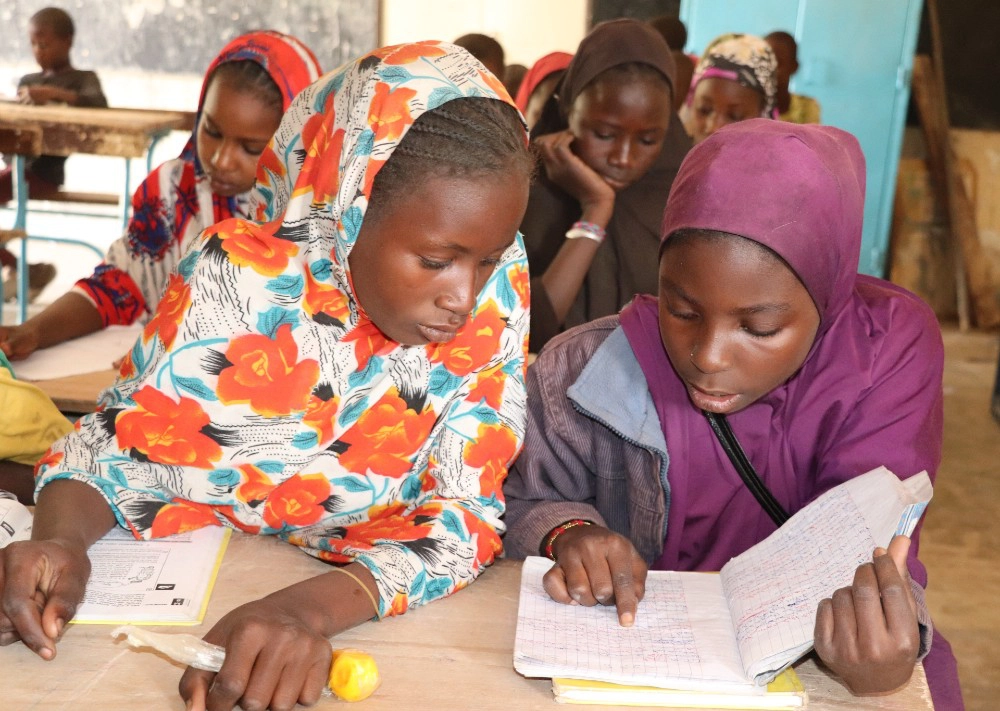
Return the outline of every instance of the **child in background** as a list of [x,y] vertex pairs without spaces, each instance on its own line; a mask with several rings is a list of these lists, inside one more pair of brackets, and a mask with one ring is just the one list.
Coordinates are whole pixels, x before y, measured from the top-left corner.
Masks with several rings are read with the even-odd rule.
[[[107,107],[107,101],[95,72],[76,69],[71,65],[70,54],[75,32],[73,21],[67,13],[59,8],[49,7],[36,12],[29,21],[29,37],[34,57],[42,71],[23,76],[18,83],[18,101],[27,104],[64,104],[83,107]],[[26,161],[25,174],[29,196],[43,199],[58,191],[65,178],[64,169],[66,158],[62,156],[43,155]],[[28,283],[33,298],[54,278],[56,271],[54,265],[46,263],[29,264]],[[0,263],[8,272],[3,283],[3,296],[9,300],[15,299],[17,260],[16,255],[0,245]],[[10,166],[0,172],[0,205],[12,200],[13,174]]]
[[525,118],[529,131],[533,129],[539,118],[545,104],[551,96],[570,63],[574,55],[564,52],[556,51],[543,56],[534,63],[523,79],[516,95],[515,102]]
[[522,64],[507,64],[504,70],[504,74],[502,78],[505,88],[510,96],[513,97],[517,95],[521,84],[528,71],[528,67]]
[[116,324],[125,325],[151,317],[168,285],[180,280],[175,271],[192,242],[205,227],[230,217],[249,217],[250,191],[254,184],[257,163],[294,96],[320,76],[320,68],[310,49],[293,37],[272,31],[257,31],[235,38],[224,48],[209,67],[202,86],[195,129],[180,156],[155,168],[132,195],[132,216],[123,236],[111,245],[103,261],[89,278],[80,280],[74,288],[20,326],[0,327],[0,349],[12,359],[21,359],[36,351]]
[[0,490],[13,493],[21,503],[29,506],[32,502],[32,492],[34,487],[33,468],[36,462],[55,441],[72,430],[72,423],[62,415],[48,396],[32,384],[17,380],[7,359],[0,352],[0,413],[4,413],[0,421]]
[[696,62],[683,50],[687,43],[687,30],[683,22],[676,15],[664,15],[652,19],[648,21],[651,27],[661,34],[671,49],[676,64],[676,82],[677,90],[674,97],[674,108],[679,111],[686,100],[692,80]]
[[477,59],[498,79],[502,81],[505,75],[505,54],[502,46],[497,40],[484,34],[472,33],[461,36],[455,40],[454,44],[465,49]]
[[687,132],[697,144],[725,125],[756,117],[775,118],[775,104],[777,85],[777,63],[773,52],[768,44],[759,37],[745,34],[726,34],[712,41],[696,67],[690,93],[682,114]]
[[531,349],[534,353],[563,328],[617,312],[635,294],[655,290],[659,226],[666,197],[677,169],[691,143],[674,114],[672,96],[675,69],[671,53],[663,38],[645,23],[627,19],[600,23],[585,37],[531,134],[544,166],[533,185],[522,229],[534,278],[532,286]]
[[[926,469],[933,479],[941,459],[943,346],[934,313],[912,294],[879,279],[857,274],[862,231],[865,178],[864,158],[855,137],[837,129],[755,119],[724,128],[691,150],[678,175],[664,214],[658,297],[640,296],[619,314],[572,330],[548,345],[528,371],[529,418],[524,449],[505,484],[508,556],[523,557],[548,549],[558,563],[546,577],[546,589],[558,602],[616,604],[622,625],[633,623],[648,569],[714,572],[777,528],[732,465],[704,413],[727,419],[754,470],[786,512],[794,513],[828,489],[883,464],[903,478]],[[816,612],[816,651],[856,694],[891,691],[908,680],[915,661],[923,657],[937,709],[962,708],[951,648],[933,628],[923,599],[928,574],[918,559],[919,527],[910,541],[902,537],[857,572],[854,587],[836,591]]]
[[[528,267],[517,228],[525,207],[533,162],[521,118],[500,83],[463,49],[426,41],[378,50],[313,83],[291,106],[259,166],[260,220],[231,219],[207,229],[190,253],[99,412],[82,419],[75,431],[55,445],[40,465],[33,540],[0,551],[0,580],[14,581],[39,604],[18,599],[8,584],[0,622],[0,643],[21,639],[46,660],[55,656],[56,639],[79,601],[88,572],[87,547],[117,523],[145,539],[212,525],[229,525],[251,534],[276,535],[339,567],[228,612],[204,638],[228,650],[219,674],[187,669],[180,686],[189,709],[284,708],[316,702],[327,678],[332,650],[327,638],[373,617],[399,614],[470,584],[501,550],[502,480],[523,439],[528,307]],[[59,571],[44,580],[35,573],[47,564]]]
[[789,88],[790,79],[798,71],[797,44],[793,36],[786,31],[776,31],[769,34],[764,38],[774,53],[777,63],[777,80],[776,105],[780,120],[802,124],[822,122],[819,103],[813,98],[803,95],[790,93]]

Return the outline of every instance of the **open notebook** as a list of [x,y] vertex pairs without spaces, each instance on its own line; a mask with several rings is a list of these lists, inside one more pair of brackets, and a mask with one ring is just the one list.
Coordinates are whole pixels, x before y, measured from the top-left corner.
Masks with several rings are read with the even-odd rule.
[[756,687],[761,691],[779,672],[811,650],[817,604],[835,590],[851,583],[858,565],[871,560],[873,548],[887,545],[895,533],[911,534],[933,492],[925,471],[902,482],[882,466],[832,489],[793,516],[774,534],[726,564],[720,574],[650,571],[633,627],[619,627],[615,607],[568,606],[552,601],[542,587],[542,577],[553,563],[541,557],[527,558],[523,568],[514,656],[515,669],[527,677],[560,677],[679,689],[745,692]]

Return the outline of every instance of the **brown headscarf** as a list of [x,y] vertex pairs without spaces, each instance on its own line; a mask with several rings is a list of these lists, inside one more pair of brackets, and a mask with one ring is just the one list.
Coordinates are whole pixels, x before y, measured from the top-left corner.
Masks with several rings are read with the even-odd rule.
[[[656,293],[658,268],[659,230],[664,207],[675,175],[691,144],[677,115],[672,116],[661,154],[645,176],[616,195],[614,213],[607,227],[607,238],[596,254],[580,292],[565,322],[568,327],[618,312],[636,293]],[[675,63],[669,47],[660,35],[646,24],[631,19],[621,19],[598,24],[582,41],[555,93],[546,106],[532,133],[532,138],[566,129],[568,116],[575,100],[600,74],[613,67],[634,63],[649,65],[661,72],[673,90]],[[532,186],[527,211],[521,226],[528,254],[530,270],[536,279],[544,273],[564,241],[566,232],[582,213],[580,204],[540,172]],[[532,290],[531,350],[536,351],[561,330],[542,287]]]

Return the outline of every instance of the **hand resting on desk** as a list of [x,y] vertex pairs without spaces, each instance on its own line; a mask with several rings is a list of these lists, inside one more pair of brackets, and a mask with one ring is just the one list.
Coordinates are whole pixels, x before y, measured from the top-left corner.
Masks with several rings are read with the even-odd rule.
[[26,324],[9,327],[0,327],[0,350],[12,361],[21,360],[29,356],[39,348],[39,336],[37,331]]
[[569,529],[560,534],[554,543],[553,552],[558,562],[545,574],[543,581],[546,592],[557,602],[590,606],[598,604],[616,606],[621,626],[630,626],[634,623],[638,602],[644,597],[647,566],[630,541],[625,537],[599,525],[587,525]]

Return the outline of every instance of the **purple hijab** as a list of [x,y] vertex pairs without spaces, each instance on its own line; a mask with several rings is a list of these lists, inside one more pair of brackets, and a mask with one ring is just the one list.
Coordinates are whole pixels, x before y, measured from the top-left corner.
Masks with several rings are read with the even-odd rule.
[[[885,281],[857,274],[862,227],[865,172],[863,155],[855,138],[839,129],[754,119],[728,126],[694,148],[681,166],[666,207],[662,232],[665,241],[679,229],[694,228],[723,231],[751,239],[775,251],[791,266],[812,297],[822,318],[817,337],[801,369],[788,381],[728,420],[758,473],[787,511],[794,512],[831,487],[882,464],[904,478],[926,469],[933,478],[941,458],[943,349],[936,320],[928,308],[913,295]],[[645,376],[661,421],[669,454],[670,505],[666,544],[657,568],[717,570],[729,559],[767,536],[776,528],[741,481],[715,439],[703,415],[691,403],[666,354],[659,333],[657,300],[640,296],[621,313],[622,325]],[[917,536],[911,549],[911,571],[922,585],[927,575],[917,560]]]

